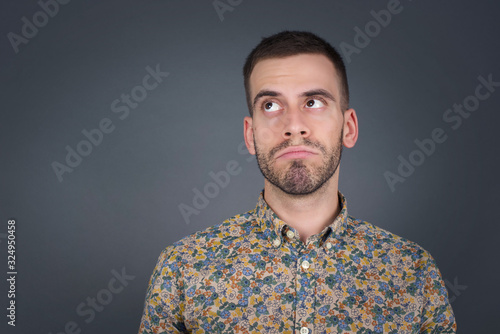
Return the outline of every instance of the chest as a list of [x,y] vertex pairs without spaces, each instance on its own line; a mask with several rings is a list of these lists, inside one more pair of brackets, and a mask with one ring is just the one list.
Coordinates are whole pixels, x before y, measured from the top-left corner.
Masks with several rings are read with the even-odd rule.
[[298,252],[286,248],[276,249],[257,247],[244,247],[231,251],[197,254],[183,269],[183,313],[187,327],[193,332],[228,333],[262,332],[271,333],[299,333],[302,328],[310,328],[310,333],[363,332],[367,330],[397,331],[403,333],[418,324],[424,299],[421,292],[424,282],[407,272],[403,259],[395,257],[390,258],[374,257],[368,258],[353,249],[331,254],[320,251],[308,251]]

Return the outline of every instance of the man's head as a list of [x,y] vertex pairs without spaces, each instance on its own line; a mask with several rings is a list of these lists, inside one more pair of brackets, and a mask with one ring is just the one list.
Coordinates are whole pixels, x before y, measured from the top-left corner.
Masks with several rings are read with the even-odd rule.
[[[334,176],[338,181],[338,169],[343,145],[347,147],[353,147],[357,138],[357,118],[353,109],[348,109],[347,84],[345,77],[345,70],[339,56],[331,46],[310,33],[292,32],[283,32],[263,40],[249,57],[245,66],[245,82],[251,117],[244,118],[244,132],[246,145],[250,153],[256,155],[259,167],[266,180],[287,194],[298,195],[306,195],[314,192],[320,188]],[[291,52],[284,45],[310,45],[317,45],[303,52]],[[332,59],[333,53],[341,66],[340,72]],[[326,50],[330,48],[334,51],[326,53],[315,51],[321,47]]]
[[312,33],[300,31],[284,31],[263,39],[252,51],[247,58],[243,68],[244,84],[250,116],[253,116],[253,104],[250,83],[250,77],[256,64],[260,61],[271,58],[282,58],[295,55],[304,54],[322,54],[330,60],[336,69],[337,77],[341,91],[341,106],[342,112],[349,108],[349,90],[345,66],[339,53],[326,41]]

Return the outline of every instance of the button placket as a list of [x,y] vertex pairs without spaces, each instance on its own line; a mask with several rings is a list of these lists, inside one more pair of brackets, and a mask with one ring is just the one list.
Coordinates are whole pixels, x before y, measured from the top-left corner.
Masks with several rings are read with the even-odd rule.
[[315,297],[316,280],[316,276],[314,273],[314,267],[313,262],[317,256],[314,249],[312,255],[309,248],[307,251],[299,256],[297,263],[297,286],[296,290],[297,296],[296,332],[313,334],[315,308],[316,296]]

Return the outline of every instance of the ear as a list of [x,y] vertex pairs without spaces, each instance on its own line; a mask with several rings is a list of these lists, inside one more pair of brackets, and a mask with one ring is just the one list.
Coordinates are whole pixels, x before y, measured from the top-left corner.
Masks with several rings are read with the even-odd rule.
[[355,110],[351,108],[344,112],[344,123],[343,128],[344,134],[343,141],[343,145],[348,148],[352,148],[355,144],[357,140],[358,136],[358,122]]
[[252,128],[253,122],[253,118],[248,116],[247,115],[244,119],[244,137],[246,146],[250,154],[255,155],[256,153],[254,145],[254,139],[253,126]]

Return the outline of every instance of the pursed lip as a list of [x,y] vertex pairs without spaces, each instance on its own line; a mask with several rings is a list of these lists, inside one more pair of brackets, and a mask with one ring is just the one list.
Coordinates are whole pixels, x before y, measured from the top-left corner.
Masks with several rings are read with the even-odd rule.
[[279,152],[276,158],[277,159],[284,156],[287,157],[287,156],[300,158],[301,157],[306,157],[314,154],[318,154],[318,153],[311,149],[305,146],[291,146]]

